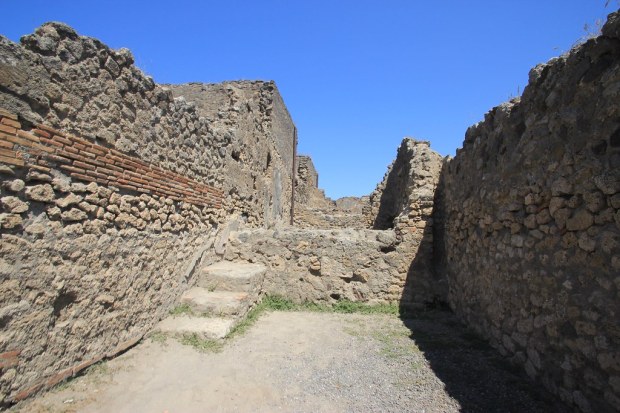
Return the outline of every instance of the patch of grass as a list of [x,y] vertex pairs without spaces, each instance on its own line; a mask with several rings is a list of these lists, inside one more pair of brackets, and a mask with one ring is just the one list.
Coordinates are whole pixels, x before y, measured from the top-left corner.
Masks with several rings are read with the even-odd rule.
[[334,312],[339,313],[347,313],[370,314],[382,314],[399,315],[399,307],[395,304],[373,304],[369,305],[364,303],[343,300],[339,301],[332,307]]
[[57,385],[53,387],[52,392],[57,393],[57,392],[61,392],[70,388],[72,384],[72,383],[77,376],[73,376],[66,379]]
[[[307,302],[299,304],[278,295],[267,295],[237,324],[224,340],[204,340],[194,334],[182,337],[181,342],[183,344],[189,345],[201,351],[220,351],[226,341],[232,339],[237,336],[243,335],[259,318],[265,311],[306,311],[310,312],[360,314],[391,314],[398,315],[399,311],[398,306],[394,304],[380,304],[372,305],[344,300],[339,301],[332,305]],[[188,305],[181,304],[170,311],[170,315],[191,314],[191,310]],[[152,340],[157,341],[164,338],[156,337],[152,337]]]
[[260,316],[266,309],[267,304],[266,304],[265,299],[248,312],[248,314],[239,322],[227,336],[226,339],[231,339],[236,336],[244,334],[258,319]]
[[164,345],[166,344],[168,337],[166,333],[158,331],[155,332],[149,335],[151,342],[155,342]]
[[223,342],[219,340],[212,340],[204,339],[200,337],[196,333],[192,334],[188,334],[181,337],[180,342],[185,345],[193,346],[197,350],[203,352],[218,352],[222,350],[223,346]]
[[173,316],[177,316],[186,314],[188,315],[192,315],[192,310],[189,304],[185,303],[181,303],[169,311],[169,314]]
[[419,347],[426,351],[431,349],[434,350],[450,350],[462,348],[468,348],[468,344],[461,339],[450,334],[437,331],[433,332],[418,329],[411,331],[411,337]]
[[105,375],[109,373],[109,367],[107,363],[107,361],[103,360],[89,367],[87,371],[88,374],[101,375]]
[[262,300],[260,304],[265,310],[284,311],[296,311],[299,305],[283,297],[279,296],[265,296],[263,300]]
[[399,307],[395,304],[371,304],[360,302],[356,302],[348,300],[340,300],[332,305],[328,304],[321,304],[310,302],[305,302],[299,304],[280,296],[266,296],[263,300],[262,304],[264,310],[281,311],[304,311],[315,312],[357,314],[388,314],[399,315]]
[[110,372],[109,366],[106,360],[103,360],[89,367],[84,373],[91,379],[93,383],[98,384],[102,383],[105,379],[111,375],[111,370]]
[[398,359],[409,354],[420,351],[416,344],[409,337],[409,332],[404,328],[399,328],[397,329],[383,329],[377,330],[372,333],[373,338],[382,344],[382,348],[380,352],[384,357],[392,359]]

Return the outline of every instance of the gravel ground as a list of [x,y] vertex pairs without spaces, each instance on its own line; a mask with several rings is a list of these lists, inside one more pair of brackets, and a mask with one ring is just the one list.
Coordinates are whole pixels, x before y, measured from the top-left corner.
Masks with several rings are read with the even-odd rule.
[[498,354],[459,325],[449,312],[426,313],[423,318],[402,321],[396,316],[291,312],[275,312],[263,315],[247,333],[228,342],[220,353],[204,353],[171,339],[162,342],[146,340],[120,357],[90,369],[88,373],[38,398],[17,406],[13,410],[23,412],[158,412],[174,413],[207,412],[539,412],[564,412],[568,409],[544,393],[501,359]]

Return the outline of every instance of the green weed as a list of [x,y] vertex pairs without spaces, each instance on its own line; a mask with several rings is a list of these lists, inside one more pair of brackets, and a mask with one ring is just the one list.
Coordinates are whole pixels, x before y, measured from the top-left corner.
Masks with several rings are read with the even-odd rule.
[[311,302],[296,303],[280,296],[268,296],[264,298],[262,303],[265,310],[280,311],[299,311],[320,312],[331,313],[362,314],[388,314],[399,315],[399,307],[395,304],[371,304],[346,300],[340,300],[331,305],[326,303],[322,304]]
[[178,316],[186,314],[188,315],[192,315],[192,310],[189,304],[185,303],[181,303],[169,311],[169,314],[173,316]]
[[191,346],[197,350],[203,352],[218,352],[222,350],[223,346],[223,342],[218,340],[214,340],[204,339],[200,337],[196,333],[192,334],[187,334],[182,336],[180,340],[182,344]]
[[151,342],[155,342],[164,345],[166,344],[168,336],[166,333],[158,331],[157,331],[150,334],[149,337],[151,341]]
[[[307,302],[301,303],[296,303],[283,297],[276,295],[268,295],[263,298],[233,329],[224,340],[204,340],[194,334],[182,337],[181,342],[183,344],[190,345],[195,348],[202,351],[220,351],[226,341],[244,334],[260,317],[265,311],[299,311],[329,313],[364,314],[390,314],[399,315],[399,309],[397,305],[393,304],[379,304],[371,305],[363,303],[352,302],[347,300],[341,300],[332,305]],[[187,314],[191,314],[191,309],[186,304],[182,304],[172,309],[170,314],[174,315]],[[156,337],[151,339],[157,341],[161,337]]]

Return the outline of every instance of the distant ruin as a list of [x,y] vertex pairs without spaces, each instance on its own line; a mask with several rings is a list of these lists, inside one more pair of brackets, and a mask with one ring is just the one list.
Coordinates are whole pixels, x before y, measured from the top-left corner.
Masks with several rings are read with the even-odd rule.
[[383,180],[367,198],[326,199],[310,157],[296,154],[297,131],[274,82],[242,81],[213,84],[157,85],[137,68],[128,49],[115,50],[60,23],[47,23],[17,44],[0,36],[0,321],[0,405],[7,406],[50,388],[100,360],[126,350],[153,330],[179,300],[191,303],[215,293],[243,300],[218,326],[220,337],[264,294],[278,294],[293,300],[331,303],[343,299],[368,302],[394,302],[411,311],[446,305],[512,362],[570,406],[583,412],[612,412],[620,409],[620,13],[613,13],[598,36],[530,72],[530,82],[522,96],[489,111],[483,121],[469,128],[454,160],[440,157],[426,142],[405,138]]

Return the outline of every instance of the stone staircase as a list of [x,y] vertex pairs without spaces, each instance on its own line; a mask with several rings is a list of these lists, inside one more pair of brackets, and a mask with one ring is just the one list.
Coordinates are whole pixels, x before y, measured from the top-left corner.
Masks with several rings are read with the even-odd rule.
[[266,270],[265,266],[258,264],[222,261],[201,269],[196,287],[189,288],[181,297],[180,304],[190,308],[188,314],[172,315],[163,320],[155,327],[154,331],[176,336],[195,334],[204,339],[220,339],[225,337],[248,312],[259,299]]

